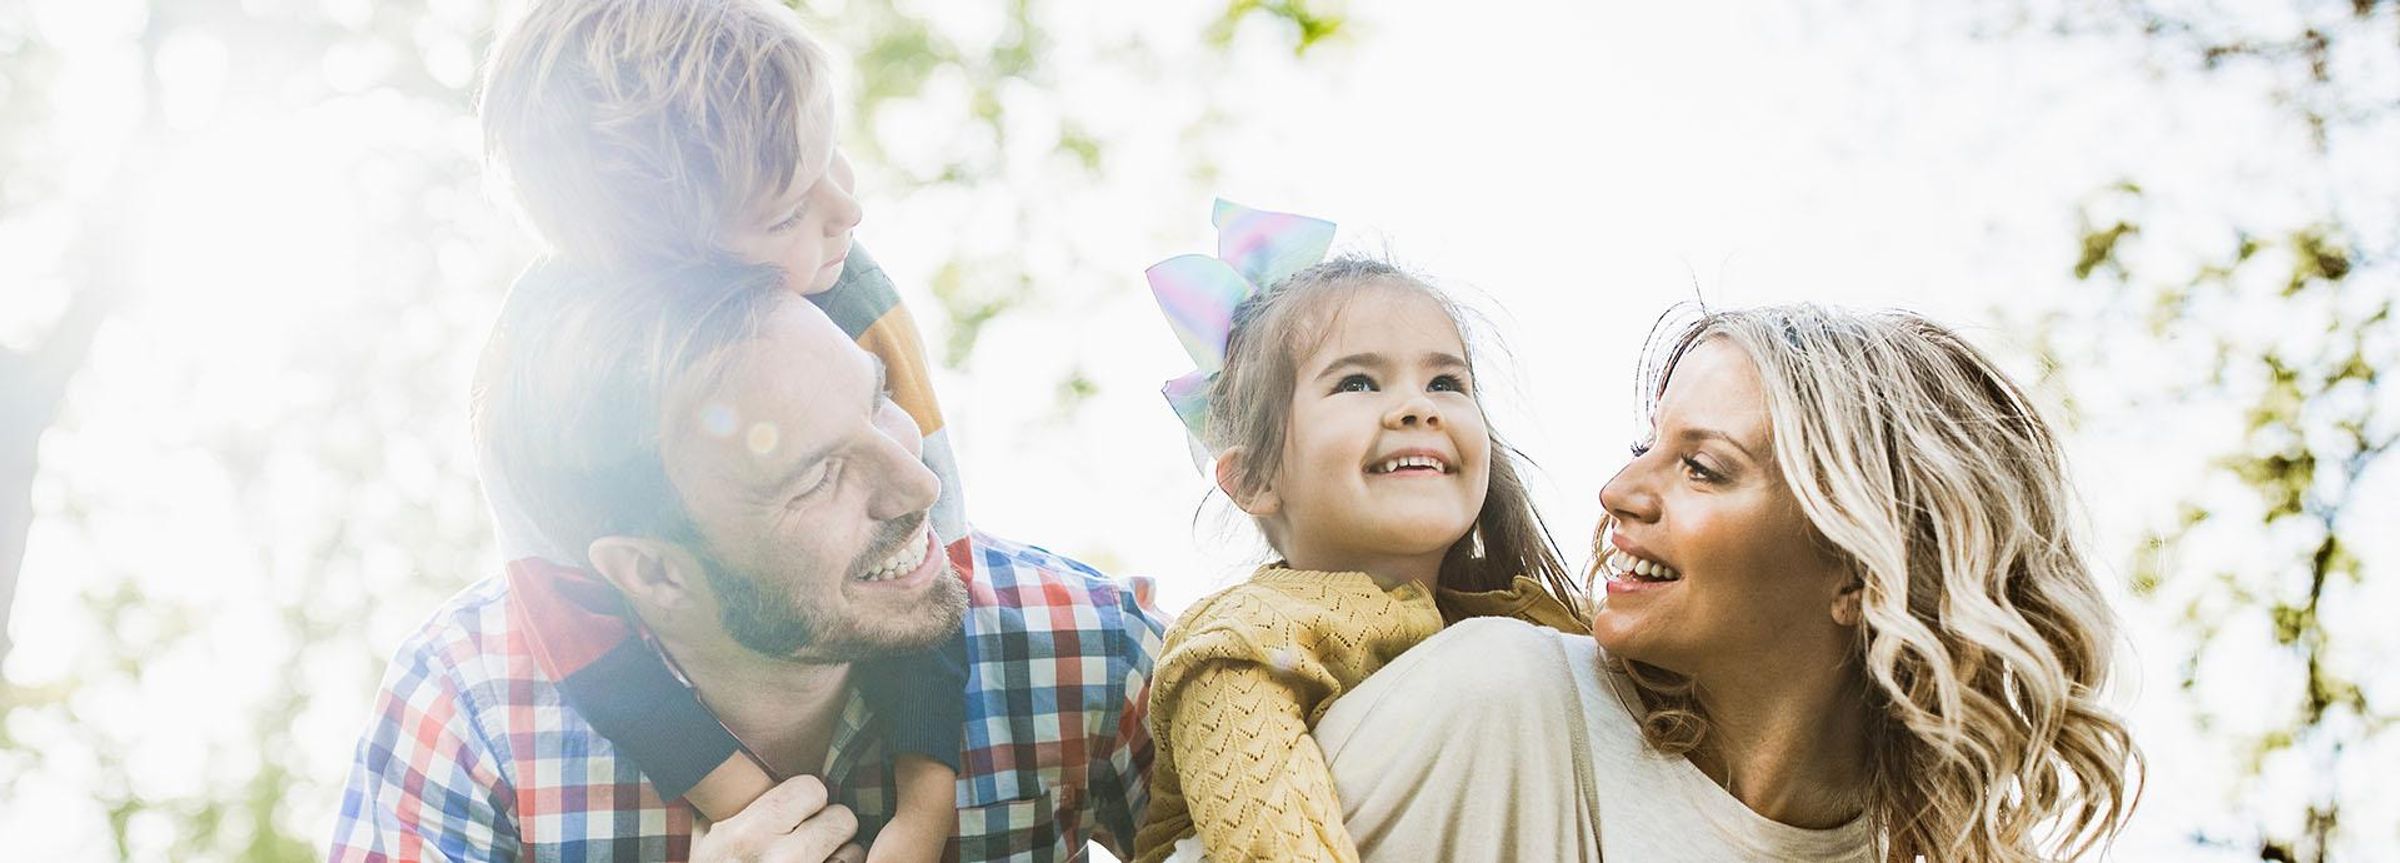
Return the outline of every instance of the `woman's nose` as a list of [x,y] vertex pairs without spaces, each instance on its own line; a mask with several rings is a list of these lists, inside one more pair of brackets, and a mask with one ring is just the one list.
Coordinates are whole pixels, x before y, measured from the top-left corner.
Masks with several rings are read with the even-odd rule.
[[1647,523],[1658,517],[1658,502],[1656,494],[1644,484],[1638,462],[1621,470],[1604,485],[1598,496],[1605,512],[1622,522]]

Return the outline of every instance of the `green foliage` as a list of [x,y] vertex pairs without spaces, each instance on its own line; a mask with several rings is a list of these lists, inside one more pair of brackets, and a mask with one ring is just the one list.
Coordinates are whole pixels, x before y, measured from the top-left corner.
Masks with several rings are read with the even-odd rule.
[[1223,14],[1210,29],[1210,39],[1222,45],[1230,42],[1242,22],[1253,17],[1261,17],[1282,23],[1293,30],[1295,37],[1293,47],[1294,55],[1304,55],[1311,49],[1345,31],[1346,19],[1339,11],[1326,11],[1323,6],[1302,0],[1231,0]]
[[[2151,533],[2132,551],[2132,590],[2138,597],[2175,606],[2193,645],[2184,663],[2183,688],[2196,694],[2228,684],[2281,707],[2282,723],[2239,744],[2240,762],[2253,778],[2278,759],[2299,758],[2330,766],[2344,751],[2389,728],[2400,706],[2372,700],[2355,675],[2374,670],[2336,661],[2340,646],[2361,634],[2342,630],[2324,613],[2368,577],[2393,578],[2391,572],[2370,573],[2352,549],[2370,527],[2349,516],[2372,491],[2367,484],[2400,443],[2400,404],[2381,369],[2400,368],[2400,329],[2390,312],[2400,297],[2400,261],[2333,219],[2281,232],[2280,240],[2262,240],[2269,232],[2229,230],[2223,252],[2197,263],[2167,265],[2163,277],[2131,264],[2143,240],[2137,218],[2086,219],[2073,273],[2107,292],[2103,304],[2142,322],[2147,339],[2135,338],[2103,311],[2090,328],[2071,333],[2062,365],[2109,370],[2176,342],[2206,341],[2213,361],[2153,397],[2163,404],[2229,400],[2241,406],[2241,441],[2212,464],[2254,499],[2254,507],[2187,500],[2171,526]],[[2203,660],[2236,620],[2254,614],[2297,671],[2297,688],[2277,691],[2253,676],[2227,682],[2203,669]],[[2267,859],[2324,860],[2352,823],[2343,819],[2348,792],[2326,770],[2303,803],[2300,835],[2269,838],[2260,849]],[[2265,545],[2275,564],[2222,572],[2180,558],[2177,549],[2194,543],[2216,549]],[[2103,202],[2110,212],[2142,212],[2142,192],[2127,184]],[[2203,729],[2218,724],[2196,697]],[[2069,328],[2052,325],[2053,344]]]

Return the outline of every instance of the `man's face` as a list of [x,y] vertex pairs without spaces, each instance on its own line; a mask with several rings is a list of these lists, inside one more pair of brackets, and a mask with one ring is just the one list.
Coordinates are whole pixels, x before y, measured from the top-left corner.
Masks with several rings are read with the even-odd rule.
[[829,289],[838,279],[852,243],[851,232],[863,216],[859,201],[852,195],[853,173],[845,157],[828,145],[815,149],[828,154],[822,163],[801,166],[789,187],[763,199],[740,216],[729,228],[728,249],[749,263],[780,265],[786,271],[790,287],[805,295]]
[[920,462],[921,431],[884,391],[881,364],[806,302],[785,302],[773,315],[759,338],[727,349],[725,371],[717,381],[686,381],[699,391],[677,401],[686,413],[667,425],[664,456],[672,479],[698,529],[701,558],[729,633],[748,648],[774,657],[812,661],[850,661],[930,646],[958,628],[965,604],[964,587],[931,532],[928,510],[940,492],[939,478]]

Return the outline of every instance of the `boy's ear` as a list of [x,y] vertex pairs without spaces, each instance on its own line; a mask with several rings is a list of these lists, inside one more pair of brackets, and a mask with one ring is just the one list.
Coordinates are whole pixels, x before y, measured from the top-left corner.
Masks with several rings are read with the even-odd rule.
[[700,585],[703,578],[698,559],[676,543],[648,537],[604,536],[592,541],[586,552],[593,568],[640,607],[665,611],[690,608],[701,602]]
[[1215,479],[1219,489],[1245,513],[1254,517],[1268,517],[1280,511],[1280,499],[1270,484],[1263,484],[1258,488],[1245,491],[1241,485],[1241,478],[1247,453],[1245,448],[1233,447],[1219,455],[1214,462]]

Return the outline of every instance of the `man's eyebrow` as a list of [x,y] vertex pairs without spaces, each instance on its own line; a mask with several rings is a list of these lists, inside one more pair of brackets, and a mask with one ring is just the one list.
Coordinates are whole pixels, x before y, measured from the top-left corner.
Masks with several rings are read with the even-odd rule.
[[[804,454],[795,460],[764,486],[767,491],[777,493],[786,490],[802,476],[843,444],[837,440]],[[881,402],[888,394],[888,368],[880,356],[869,353],[868,358],[874,364],[875,386],[870,390],[866,404],[866,412],[871,418],[881,407]]]

